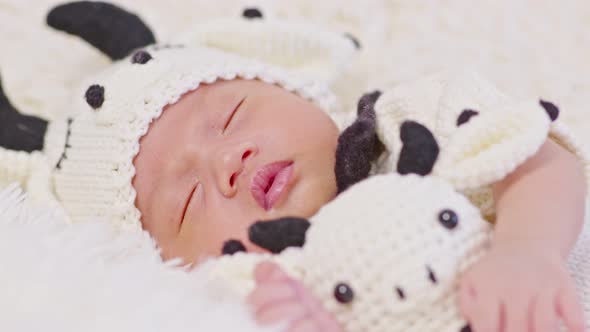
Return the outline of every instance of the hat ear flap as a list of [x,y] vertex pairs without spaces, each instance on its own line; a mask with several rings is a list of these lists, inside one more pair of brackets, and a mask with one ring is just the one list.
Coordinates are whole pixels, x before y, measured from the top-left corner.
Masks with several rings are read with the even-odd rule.
[[510,173],[527,159],[535,154],[548,138],[551,120],[546,111],[533,101],[528,103],[513,104],[491,112],[483,112],[475,118],[457,129],[446,145],[445,151],[435,166],[433,174],[451,182],[456,189],[460,190],[473,189],[488,185],[500,180]]
[[257,60],[317,78],[329,83],[333,81],[350,61],[357,49],[358,41],[348,35],[326,30],[307,22],[288,22],[275,20],[264,17],[251,18],[243,17],[232,19],[216,19],[199,24],[186,32],[178,42],[186,44],[195,44],[217,49]]
[[10,150],[29,152],[43,149],[44,143],[44,139],[47,128],[47,121],[34,116],[26,115],[19,113],[11,103],[5,94],[0,79],[0,147]]
[[101,51],[113,60],[118,60],[125,57],[135,49],[155,43],[155,38],[151,30],[139,17],[111,4],[103,2],[78,1],[60,5],[52,9],[47,16],[47,24],[56,29],[80,37]]

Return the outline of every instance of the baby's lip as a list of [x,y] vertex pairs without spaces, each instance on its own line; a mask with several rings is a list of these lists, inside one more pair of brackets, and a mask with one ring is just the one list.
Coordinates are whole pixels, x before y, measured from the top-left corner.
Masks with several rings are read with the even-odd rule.
[[269,211],[278,201],[288,186],[291,177],[293,173],[293,161],[279,161],[264,166],[258,169],[251,182],[250,187],[250,191],[253,197],[262,208]]

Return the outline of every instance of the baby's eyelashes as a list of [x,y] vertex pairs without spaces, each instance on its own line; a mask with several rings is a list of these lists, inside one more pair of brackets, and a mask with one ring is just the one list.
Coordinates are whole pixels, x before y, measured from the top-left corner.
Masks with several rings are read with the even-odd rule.
[[222,132],[222,134],[225,134],[226,129],[228,128],[235,116],[240,109],[243,103],[246,99],[246,97],[245,97],[240,100],[240,101],[234,108],[227,118],[226,119]]

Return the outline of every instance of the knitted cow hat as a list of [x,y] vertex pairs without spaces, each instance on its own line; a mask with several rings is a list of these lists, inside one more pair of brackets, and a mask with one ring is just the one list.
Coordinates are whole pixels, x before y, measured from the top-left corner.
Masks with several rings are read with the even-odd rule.
[[[255,79],[279,86],[313,102],[326,112],[341,126],[340,114],[336,110],[336,101],[327,86],[359,46],[350,36],[325,31],[306,23],[281,22],[263,18],[260,10],[246,9],[242,18],[218,20],[196,26],[179,38],[182,44],[157,44],[151,30],[136,16],[110,4],[84,1],[65,4],[54,8],[47,17],[48,24],[55,28],[81,37],[114,60],[113,65],[85,82],[80,90],[75,94],[74,109],[67,118],[46,123],[36,118],[27,118],[20,114],[3,97],[7,111],[0,114],[10,114],[12,125],[6,121],[2,126],[14,128],[17,122],[23,122],[25,130],[0,137],[0,146],[13,151],[0,149],[0,153],[9,154],[16,150],[25,151],[43,150],[49,169],[50,189],[60,202],[72,221],[104,219],[127,228],[137,228],[140,224],[140,212],[135,206],[136,193],[132,185],[135,169],[132,161],[139,151],[139,139],[147,133],[151,123],[159,117],[166,106],[175,103],[185,94],[196,89],[202,84],[212,83],[218,80]],[[34,135],[29,133],[33,127]]]

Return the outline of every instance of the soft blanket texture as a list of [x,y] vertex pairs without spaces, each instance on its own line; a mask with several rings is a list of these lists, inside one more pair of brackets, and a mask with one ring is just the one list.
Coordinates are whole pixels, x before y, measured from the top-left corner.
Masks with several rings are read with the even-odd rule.
[[29,204],[16,186],[11,186],[0,193],[0,294],[0,331],[110,331],[273,331],[257,327],[244,307],[233,297],[226,296],[224,288],[206,280],[206,268],[188,273],[183,268],[174,267],[175,261],[163,265],[153,242],[146,233],[119,233],[108,224],[99,222],[73,225],[64,223],[59,210],[36,209]]

